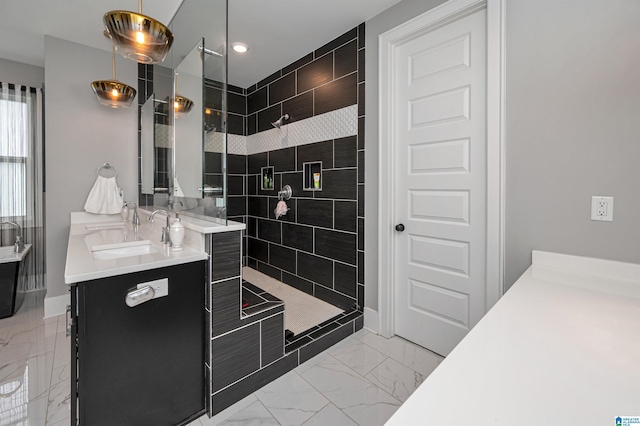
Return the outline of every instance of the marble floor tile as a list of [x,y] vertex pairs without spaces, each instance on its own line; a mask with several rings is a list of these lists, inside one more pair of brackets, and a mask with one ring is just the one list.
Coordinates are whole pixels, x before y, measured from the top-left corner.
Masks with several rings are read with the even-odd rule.
[[236,425],[241,426],[279,426],[279,424],[273,416],[269,412],[260,401],[255,401],[248,406],[221,423],[219,425],[232,426]]
[[327,405],[320,411],[303,424],[305,426],[358,426],[355,422],[334,405],[330,403]]
[[345,344],[339,346],[337,345],[328,350],[329,354],[360,374],[364,376],[386,359],[386,356],[357,339],[353,339]]
[[400,401],[390,395],[333,357],[330,356],[302,374],[303,378],[319,391],[341,410],[360,425],[383,425],[400,406]]
[[365,377],[398,399],[403,402],[410,396],[425,379],[425,376],[409,368],[390,358],[386,358],[383,362],[366,375]]
[[47,424],[53,424],[62,420],[70,417],[70,404],[71,400],[70,395],[70,383],[64,382],[50,387],[50,390],[47,411]]
[[255,392],[257,397],[281,425],[286,426],[300,425],[323,408],[329,401],[321,394],[295,372],[291,371]]
[[444,358],[415,344],[396,336],[389,339],[383,337],[375,334],[370,333],[363,336],[360,340],[385,355],[418,372],[424,376],[428,376],[439,364]]

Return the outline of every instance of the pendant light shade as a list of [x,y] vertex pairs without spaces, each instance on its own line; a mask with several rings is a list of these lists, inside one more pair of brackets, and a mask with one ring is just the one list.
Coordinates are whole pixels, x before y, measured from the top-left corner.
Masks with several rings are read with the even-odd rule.
[[190,99],[186,97],[182,96],[178,94],[178,77],[176,74],[175,79],[175,86],[174,109],[174,114],[176,118],[187,116],[191,111],[195,103]]
[[112,80],[100,80],[92,82],[91,86],[98,99],[100,104],[114,108],[125,108],[131,106],[132,103],[136,95],[136,91],[133,87],[121,82],[116,79],[115,60],[115,48],[112,47]]
[[173,34],[163,23],[142,14],[142,0],[139,0],[139,9],[138,13],[128,11],[118,10],[107,12],[104,16],[104,23],[107,30],[110,34],[119,54],[127,58],[141,63],[152,64],[161,63],[165,58],[173,43]]

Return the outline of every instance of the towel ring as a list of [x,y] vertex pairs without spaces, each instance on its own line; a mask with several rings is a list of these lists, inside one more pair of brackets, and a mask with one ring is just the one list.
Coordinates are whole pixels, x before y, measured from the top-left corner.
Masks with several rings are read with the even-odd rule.
[[108,162],[106,163],[105,163],[97,169],[97,176],[108,177],[110,176],[102,176],[100,173],[101,170],[113,170],[115,174],[113,177],[117,177],[118,173],[117,169],[113,166],[111,166]]

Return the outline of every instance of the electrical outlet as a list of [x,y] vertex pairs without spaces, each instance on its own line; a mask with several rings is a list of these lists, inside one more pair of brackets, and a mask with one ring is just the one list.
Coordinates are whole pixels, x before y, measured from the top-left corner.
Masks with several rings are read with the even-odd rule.
[[169,295],[168,294],[168,279],[166,278],[164,279],[156,280],[148,282],[138,284],[137,287],[138,289],[147,286],[151,286],[154,290],[155,293],[153,299]]
[[600,221],[613,221],[613,214],[614,198],[606,196],[592,196],[591,209],[591,220]]

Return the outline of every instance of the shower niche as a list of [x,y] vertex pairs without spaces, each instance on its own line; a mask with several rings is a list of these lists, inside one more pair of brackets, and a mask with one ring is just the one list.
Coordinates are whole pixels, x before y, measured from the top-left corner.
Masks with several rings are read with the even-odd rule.
[[303,163],[303,190],[308,191],[322,191],[322,161],[312,162]]

